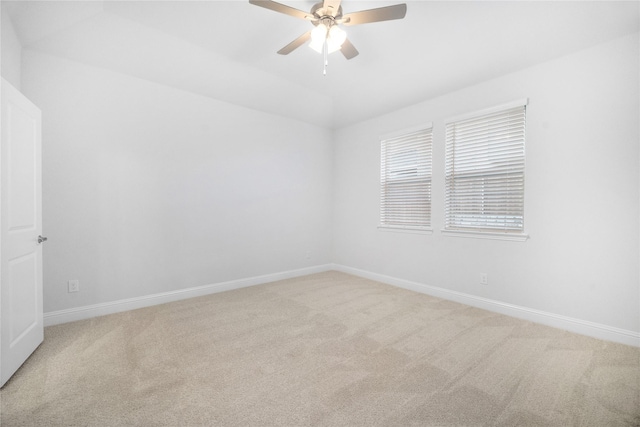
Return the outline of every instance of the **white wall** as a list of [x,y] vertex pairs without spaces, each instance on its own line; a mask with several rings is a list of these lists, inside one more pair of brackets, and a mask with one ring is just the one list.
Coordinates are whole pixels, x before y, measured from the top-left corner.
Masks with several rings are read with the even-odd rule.
[[[27,50],[23,51],[23,91],[43,112],[43,229],[49,239],[44,254],[44,311],[48,312],[302,268],[330,262],[331,179],[332,141],[330,132],[314,126],[217,101],[142,80]],[[80,279],[81,292],[67,293],[67,280]]]
[[[27,50],[22,53],[22,91],[43,110],[44,231],[50,239],[45,249],[45,313],[54,311],[334,262],[347,266],[632,331],[640,331],[639,303],[640,161],[638,33],[636,34],[333,132],[318,127],[205,98],[138,79]],[[523,243],[446,237],[442,235],[444,193],[444,118],[528,96],[527,163],[525,225],[531,238]],[[378,231],[379,201],[379,135],[425,122],[434,122],[433,235],[421,235]],[[69,294],[66,290],[68,279],[80,279],[82,292]],[[489,273],[489,286],[478,285],[479,272]]]
[[0,9],[1,20],[0,31],[1,46],[0,49],[1,54],[0,61],[0,73],[6,80],[19,90],[21,89],[21,45],[16,34],[13,24],[8,14],[4,9],[4,4]]
[[[639,54],[638,33],[575,54],[449,94],[336,132],[334,154],[334,262],[354,268],[627,330],[640,332],[639,301],[639,138]],[[525,242],[511,242],[442,236],[444,200],[444,119],[526,97],[530,98],[527,113],[527,143],[525,227],[531,238]],[[385,232],[377,230],[379,215],[379,135],[425,122],[434,122],[433,177],[433,235]],[[488,273],[489,286],[481,286],[478,279],[481,272]]]

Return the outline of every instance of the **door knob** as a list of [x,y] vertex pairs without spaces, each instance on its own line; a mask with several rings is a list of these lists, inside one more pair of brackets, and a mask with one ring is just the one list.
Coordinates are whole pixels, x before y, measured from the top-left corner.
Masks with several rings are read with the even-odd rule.
[[47,241],[47,237],[42,237],[44,236],[39,235],[37,240],[38,244],[40,244],[46,241]]

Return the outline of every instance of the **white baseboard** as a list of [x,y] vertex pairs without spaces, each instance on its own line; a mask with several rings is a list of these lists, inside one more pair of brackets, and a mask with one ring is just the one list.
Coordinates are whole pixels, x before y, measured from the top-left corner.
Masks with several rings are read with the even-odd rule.
[[44,313],[44,325],[49,326],[106,315],[141,308],[157,305],[180,300],[236,289],[317,273],[332,270],[332,264],[327,264],[310,267],[241,279],[196,287],[138,297],[80,307]]
[[172,302],[195,297],[231,290],[332,270],[339,271],[440,298],[468,305],[584,335],[633,346],[640,347],[640,333],[597,323],[555,314],[450,290],[337,264],[325,264],[311,267],[201,286],[98,304],[45,313],[44,318],[44,326],[49,326]]
[[522,319],[596,338],[620,343],[633,346],[640,347],[640,333],[593,322],[555,314],[489,299],[468,294],[388,276],[333,263],[332,269],[421,293],[444,299],[449,300]]

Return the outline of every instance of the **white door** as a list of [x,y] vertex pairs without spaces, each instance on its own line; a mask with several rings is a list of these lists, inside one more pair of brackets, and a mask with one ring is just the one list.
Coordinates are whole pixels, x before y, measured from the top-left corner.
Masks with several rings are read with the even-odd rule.
[[1,85],[1,126],[0,175],[1,196],[0,203],[0,369],[0,386],[4,385],[43,340],[43,321],[42,240],[41,175],[41,111],[3,78]]

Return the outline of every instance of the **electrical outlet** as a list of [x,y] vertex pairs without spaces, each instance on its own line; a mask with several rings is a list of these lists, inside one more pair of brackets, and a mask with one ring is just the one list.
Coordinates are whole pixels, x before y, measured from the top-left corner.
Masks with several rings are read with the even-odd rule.
[[487,273],[480,273],[480,284],[483,285],[488,285],[488,277]]
[[69,280],[68,283],[68,292],[70,293],[75,292],[79,292],[79,280]]

